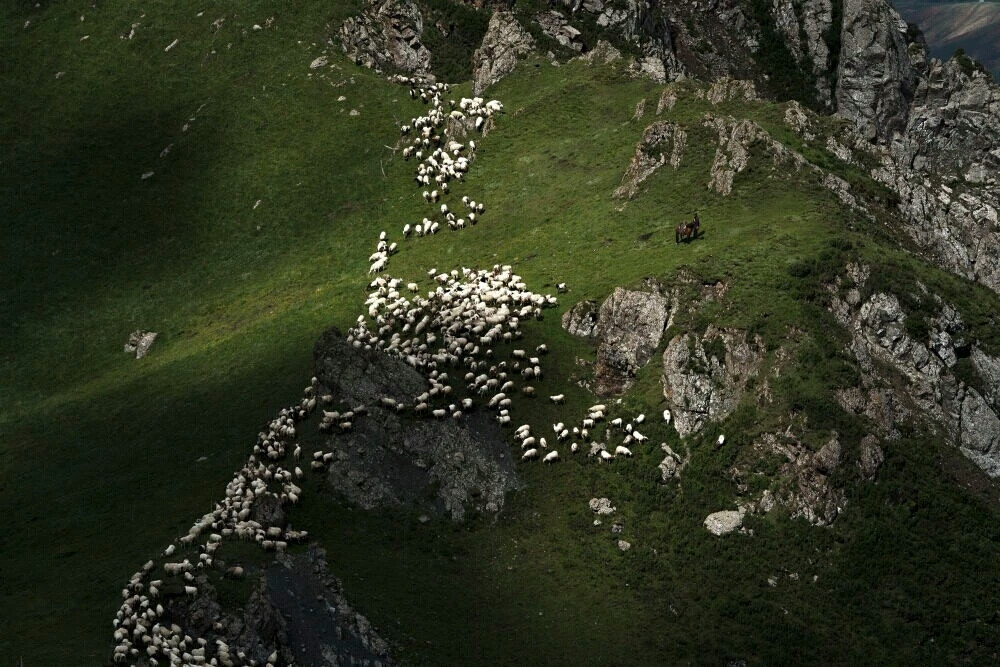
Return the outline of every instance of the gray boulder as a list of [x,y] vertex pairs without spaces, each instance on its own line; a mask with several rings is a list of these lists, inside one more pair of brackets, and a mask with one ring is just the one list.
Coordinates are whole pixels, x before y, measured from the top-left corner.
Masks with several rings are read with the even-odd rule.
[[708,515],[703,523],[710,533],[717,536],[721,536],[733,532],[741,527],[745,513],[742,508],[739,510],[729,510],[716,512]]
[[627,390],[634,381],[637,371],[647,363],[659,345],[667,320],[669,308],[668,299],[658,292],[632,291],[617,287],[601,306],[599,316],[597,333],[599,341],[595,369],[595,393],[600,395],[619,394]]

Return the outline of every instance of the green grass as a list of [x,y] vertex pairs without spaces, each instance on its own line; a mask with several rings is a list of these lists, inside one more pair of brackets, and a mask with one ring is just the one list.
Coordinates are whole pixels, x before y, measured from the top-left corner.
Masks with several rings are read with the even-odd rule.
[[[552,349],[538,393],[568,393],[562,409],[540,399],[520,415],[541,430],[596,401],[569,381],[586,373],[575,359],[593,359],[592,347],[563,333],[558,317],[578,299],[602,300],[613,288],[653,276],[671,287],[681,272],[730,285],[725,299],[681,318],[667,336],[716,324],[759,334],[770,352],[793,341],[800,356],[770,411],[744,405],[727,422],[691,439],[692,461],[679,486],[657,483],[660,440],[683,452],[675,432],[653,422],[635,459],[601,467],[574,458],[554,467],[523,466],[524,483],[496,522],[481,516],[461,526],[352,509],[308,486],[291,519],[323,543],[351,598],[410,663],[635,662],[983,660],[995,653],[995,592],[996,505],[970,499],[939,466],[969,473],[955,454],[918,438],[894,443],[879,484],[851,486],[846,517],[828,531],[773,516],[752,520],[755,536],[715,540],[700,527],[706,513],[732,506],[734,489],[725,472],[754,438],[793,411],[807,412],[816,432],[862,433],[865,426],[831,408],[830,389],[856,381],[856,369],[836,351],[844,342],[825,309],[820,285],[855,255],[887,268],[876,284],[890,286],[895,275],[927,284],[959,307],[975,338],[994,351],[996,298],[891,248],[889,235],[866,230],[805,172],[791,178],[757,157],[727,198],[706,189],[715,138],[700,122],[705,111],[748,116],[816,162],[825,154],[784,131],[780,103],[710,106],[686,96],[663,117],[684,125],[690,138],[680,169],[662,168],[628,203],[611,198],[652,114],[630,122],[637,100],[656,101],[663,87],[624,78],[618,68],[530,59],[491,91],[508,111],[481,146],[467,182],[453,188],[487,204],[482,224],[459,233],[404,242],[389,271],[411,281],[428,269],[510,263],[536,292],[569,283],[558,308],[526,326],[526,346],[546,341]],[[4,92],[0,216],[5,226],[0,297],[0,511],[8,520],[0,536],[0,661],[44,665],[95,664],[107,659],[118,592],[133,571],[213,506],[266,420],[297,397],[310,374],[312,343],[327,325],[350,326],[363,303],[367,258],[381,229],[392,235],[428,213],[410,179],[414,166],[393,153],[397,126],[422,110],[404,91],[346,61],[326,40],[358,3],[253,2],[234,13],[186,3],[111,4],[5,8],[0,75]],[[607,494],[619,508],[632,551],[620,555],[605,524],[595,529],[586,502]],[[655,357],[617,411],[659,413],[659,372]],[[128,333],[139,326],[161,332],[150,356],[138,363],[120,352]],[[705,238],[677,247],[671,229],[697,209]],[[243,583],[219,588],[231,603],[247,592]],[[787,571],[802,575],[771,588],[766,577]],[[851,182],[864,183],[863,172],[830,165]],[[311,72],[308,63],[326,50],[331,66]],[[706,445],[725,430],[731,443],[718,451]],[[133,41],[118,38],[139,21]]]

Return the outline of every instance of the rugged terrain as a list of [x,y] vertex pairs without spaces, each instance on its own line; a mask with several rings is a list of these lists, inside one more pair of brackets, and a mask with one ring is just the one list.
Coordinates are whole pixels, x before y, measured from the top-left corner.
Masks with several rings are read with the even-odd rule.
[[930,54],[941,59],[950,58],[959,47],[969,56],[974,58],[993,74],[995,80],[1000,79],[1000,51],[997,46],[1000,42],[1000,2],[913,2],[904,0],[892,3],[907,22],[919,26],[927,41]]
[[[0,422],[0,508],[10,521],[0,540],[0,656],[32,665],[145,661],[135,614],[153,615],[161,637],[239,664],[538,663],[996,661],[996,575],[1000,457],[1000,229],[1000,89],[963,59],[931,60],[920,37],[880,0],[791,3],[583,3],[502,6],[389,0],[330,5],[258,3],[217,13],[185,2],[144,11],[126,3],[5,9],[4,136],[1,217],[12,222],[2,287]],[[413,186],[435,137],[469,164],[464,177]],[[141,359],[121,353],[130,333],[157,332]],[[417,121],[439,105],[449,117],[423,135]],[[469,111],[473,94],[501,103],[479,118]],[[698,214],[702,228],[687,242],[675,230]],[[463,196],[485,204],[474,222]]]

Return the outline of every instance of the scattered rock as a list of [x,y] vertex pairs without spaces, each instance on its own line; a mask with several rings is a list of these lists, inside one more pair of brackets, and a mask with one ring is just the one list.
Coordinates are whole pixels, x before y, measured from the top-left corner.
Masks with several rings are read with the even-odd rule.
[[536,14],[535,21],[541,28],[544,33],[565,47],[579,52],[583,50],[583,43],[579,39],[581,34],[579,30],[569,24],[569,20],[564,15],[557,11],[549,11]]
[[707,516],[704,522],[705,527],[714,535],[719,536],[728,534],[738,529],[742,526],[743,519],[745,512],[741,509],[739,510],[728,510],[713,513]]
[[328,62],[328,58],[326,55],[322,55],[312,60],[309,66],[309,69],[314,70],[327,66]]
[[132,332],[124,346],[124,352],[130,354],[134,353],[136,359],[140,359],[147,355],[150,348],[155,341],[158,335],[156,332],[141,330],[137,330]]
[[627,541],[623,540],[618,540],[617,545],[620,551],[625,552],[631,548],[631,544]]
[[592,511],[599,515],[609,515],[615,512],[616,508],[611,505],[611,501],[605,497],[600,498],[592,498],[589,502],[589,506]]

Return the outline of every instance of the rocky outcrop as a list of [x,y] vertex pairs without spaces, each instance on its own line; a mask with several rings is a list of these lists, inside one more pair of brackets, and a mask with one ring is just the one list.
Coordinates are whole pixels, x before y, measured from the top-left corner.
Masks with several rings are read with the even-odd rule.
[[735,531],[741,527],[745,513],[742,508],[739,510],[729,510],[716,512],[709,515],[705,519],[704,524],[707,530],[714,535],[721,536]]
[[345,53],[354,63],[379,71],[408,73],[426,77],[431,75],[431,52],[420,42],[423,31],[423,20],[417,5],[410,0],[369,0],[361,15],[346,20],[339,31],[340,40]]
[[641,139],[637,145],[635,154],[623,176],[621,184],[613,193],[615,197],[631,199],[637,193],[639,186],[662,166],[668,162],[674,170],[679,167],[687,139],[687,134],[680,126],[668,121],[657,121],[646,128]]
[[[762,457],[777,455],[786,460],[771,477],[771,487],[756,500],[747,504],[747,510],[758,513],[766,513],[778,505],[787,509],[791,518],[802,517],[814,525],[823,526],[832,524],[848,501],[844,490],[832,483],[831,476],[843,464],[843,448],[836,433],[818,450],[812,453],[789,429],[782,433],[765,433],[753,445],[753,452]],[[870,479],[875,476],[884,459],[877,438],[866,439],[867,447],[863,447],[856,464],[859,469],[863,469],[865,478]],[[735,468],[729,472],[739,482],[744,473]]]
[[599,309],[595,301],[585,300],[576,304],[562,316],[562,327],[569,333],[576,336],[593,339],[597,337],[598,333]]
[[492,14],[486,34],[481,45],[473,54],[473,91],[475,95],[481,94],[487,87],[496,83],[515,70],[519,58],[531,52],[535,43],[533,38],[517,21],[511,12],[497,10]]
[[[392,664],[388,643],[373,629],[371,623],[346,601],[340,581],[329,573],[325,551],[312,545],[307,552],[294,555],[279,555],[275,562],[263,568],[253,568],[254,579],[244,604],[237,607],[223,607],[216,589],[203,574],[197,581],[199,593],[195,598],[170,597],[167,604],[172,622],[178,624],[186,634],[206,639],[207,658],[229,660],[240,654],[263,665],[273,653],[277,653],[280,664],[304,664],[320,666],[361,665],[373,667]],[[224,654],[218,640],[228,647]]]
[[598,343],[594,388],[598,395],[620,394],[627,390],[634,381],[637,371],[647,363],[659,345],[667,320],[669,309],[669,300],[658,292],[634,291],[616,288],[601,306],[598,321]]
[[657,468],[661,471],[661,481],[666,482],[680,477],[681,473],[690,461],[690,451],[688,451],[686,456],[683,458],[665,443],[661,443],[660,447],[666,455]]
[[158,333],[144,330],[137,330],[131,333],[123,349],[126,354],[134,354],[136,359],[141,359],[146,355],[158,336]]
[[671,340],[663,354],[663,391],[667,404],[673,415],[673,423],[678,433],[683,437],[698,431],[709,422],[723,419],[735,409],[743,395],[747,380],[756,374],[764,355],[763,342],[758,338],[748,341],[746,332],[709,327],[701,337],[689,333],[676,336]]
[[314,351],[317,378],[350,410],[365,405],[367,416],[355,416],[350,432],[331,437],[325,449],[334,453],[334,461],[325,478],[326,485],[363,508],[404,505],[442,514],[456,521],[462,520],[469,510],[492,513],[500,512],[507,492],[517,487],[518,483],[508,448],[495,422],[485,413],[473,412],[458,420],[450,419],[434,420],[401,413],[380,403],[383,396],[407,403],[425,390],[426,380],[404,361],[375,350],[355,349],[334,330],[330,330],[318,342]]
[[863,138],[870,141],[890,139],[894,133],[902,133],[906,126],[909,104],[916,88],[916,73],[912,67],[906,37],[907,25],[886,0],[843,0],[843,17],[841,35],[841,47],[837,75],[836,106],[839,115],[850,120]]
[[[907,332],[906,316],[896,295],[878,292],[862,302],[857,293],[848,292],[844,298],[835,293],[831,309],[851,335],[851,350],[863,371],[864,391],[891,394],[893,403],[900,403],[926,428],[939,433],[956,446],[991,477],[1000,476],[1000,404],[997,400],[997,388],[1000,384],[1000,361],[963,340],[963,324],[957,312],[946,304],[939,304],[939,314],[934,321],[927,341],[916,340]],[[959,380],[953,372],[959,354],[969,355],[982,386],[972,387]],[[886,376],[886,368],[904,383],[905,390],[895,390],[894,377]],[[841,393],[842,404],[850,408],[859,402],[847,400]],[[862,278],[866,273],[852,266],[851,273]],[[896,426],[890,422],[882,428],[893,430]]]
[[535,17],[535,21],[546,35],[550,37],[564,47],[580,52],[584,49],[584,45],[580,38],[582,32],[571,25],[569,21],[560,11],[539,12]]

